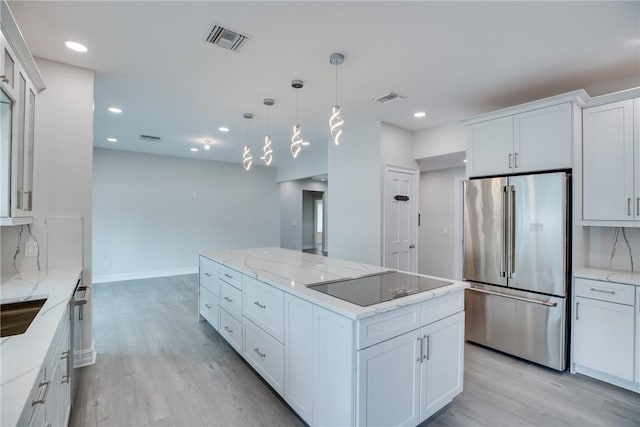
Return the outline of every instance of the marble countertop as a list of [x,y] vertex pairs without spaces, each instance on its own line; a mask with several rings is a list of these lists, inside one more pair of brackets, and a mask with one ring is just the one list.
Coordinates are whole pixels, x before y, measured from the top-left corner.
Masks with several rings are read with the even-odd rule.
[[453,283],[450,285],[365,307],[359,306],[326,294],[307,288],[312,284],[343,279],[349,279],[394,270],[371,265],[273,247],[203,252],[201,255],[218,262],[242,273],[272,285],[294,295],[347,317],[357,319],[396,309],[400,307],[416,303],[469,287],[468,283],[447,279],[439,278]]
[[0,286],[0,299],[3,303],[21,301],[45,297],[48,299],[24,334],[0,338],[0,425],[5,426],[16,425],[52,343],[56,331],[61,321],[81,273],[81,268],[71,269],[51,270],[47,272],[23,273],[15,276],[3,277]]
[[640,272],[636,272],[612,270],[596,268],[583,268],[578,270],[574,273],[574,277],[596,280],[613,282],[638,286],[640,286]]

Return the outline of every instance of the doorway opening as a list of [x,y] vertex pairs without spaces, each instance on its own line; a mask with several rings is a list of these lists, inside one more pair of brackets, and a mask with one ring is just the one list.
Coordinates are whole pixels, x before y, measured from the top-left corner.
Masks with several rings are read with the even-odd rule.
[[315,191],[303,190],[302,229],[302,250],[308,253],[312,253],[320,255],[327,255],[326,246],[326,213],[325,192],[321,191]]

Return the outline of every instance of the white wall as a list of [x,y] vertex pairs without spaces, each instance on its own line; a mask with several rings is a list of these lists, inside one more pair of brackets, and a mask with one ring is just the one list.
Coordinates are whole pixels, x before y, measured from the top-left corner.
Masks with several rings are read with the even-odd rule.
[[[419,229],[419,273],[440,276],[448,278],[456,278],[454,271],[454,257],[459,254],[459,246],[454,243],[457,239],[456,226],[460,232],[461,223],[456,224],[456,214],[461,205],[461,192],[455,188],[459,185],[459,181],[465,174],[465,167],[422,173],[420,177],[420,203],[421,225]],[[461,209],[459,216],[461,221]]]
[[303,147],[300,153],[296,159],[289,158],[283,161],[283,165],[277,168],[277,181],[280,182],[295,180],[310,177],[323,175],[327,174],[327,140],[323,141],[313,142],[314,146],[311,151],[308,147]]
[[139,277],[149,277],[195,271],[198,264],[198,253],[207,250],[275,246],[279,245],[279,187],[275,179],[275,168],[255,167],[248,173],[238,164],[196,160],[110,150],[96,149],[94,159],[94,269],[97,280],[114,280]]
[[382,168],[387,165],[396,166],[413,169],[418,169],[418,164],[415,160],[414,155],[414,132],[385,123],[381,123],[381,152]]
[[[303,190],[327,192],[328,186],[326,182],[304,179],[299,180],[280,182],[280,246],[284,248],[295,250],[299,250],[303,249],[302,238],[303,210]],[[328,207],[325,205],[325,213]]]
[[415,143],[414,150],[414,158],[419,159],[437,156],[464,151],[466,151],[466,133],[465,126],[460,122],[454,122],[428,128],[414,133],[414,139]]
[[376,265],[381,265],[381,190],[382,164],[380,144],[381,136],[381,122],[352,122],[346,122],[340,145],[329,144],[328,159],[329,192],[328,201],[328,228],[330,235],[328,242],[328,251],[330,256]]

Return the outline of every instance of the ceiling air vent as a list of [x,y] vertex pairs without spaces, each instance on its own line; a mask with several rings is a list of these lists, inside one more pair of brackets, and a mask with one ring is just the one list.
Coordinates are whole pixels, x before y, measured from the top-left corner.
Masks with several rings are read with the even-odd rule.
[[404,99],[406,97],[393,92],[389,91],[383,93],[372,98],[372,100],[376,101],[383,104],[398,100]]
[[217,24],[213,24],[213,27],[210,32],[206,35],[205,40],[210,43],[237,53],[249,38],[249,36],[240,33],[231,29],[223,27]]
[[157,136],[149,135],[146,134],[142,134],[139,136],[140,140],[146,141],[157,142],[161,140],[161,137]]

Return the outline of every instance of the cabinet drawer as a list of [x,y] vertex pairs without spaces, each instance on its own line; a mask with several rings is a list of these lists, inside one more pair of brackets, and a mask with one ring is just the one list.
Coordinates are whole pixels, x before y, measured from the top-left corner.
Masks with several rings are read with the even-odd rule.
[[421,304],[414,304],[409,306],[401,308],[381,314],[365,318],[357,322],[357,342],[356,346],[358,350],[365,348],[377,343],[397,336],[420,327],[421,326],[420,317]]
[[244,324],[244,354],[245,358],[268,383],[281,395],[283,394],[284,368],[284,346],[246,318]]
[[219,310],[218,305],[218,297],[205,288],[201,286],[200,293],[200,313],[211,325],[214,329],[218,330],[219,321],[218,314]]
[[220,298],[219,302],[220,306],[224,308],[228,312],[239,320],[242,316],[242,292],[234,287],[225,282],[222,282],[220,288]]
[[280,290],[250,277],[244,276],[244,284],[243,297],[244,301],[243,312],[244,316],[248,318],[279,341],[283,343],[284,331],[284,293]]
[[422,325],[426,325],[464,310],[464,291],[460,291],[453,294],[435,298],[422,303],[422,312],[421,316],[422,320]]
[[575,295],[581,297],[582,297],[611,302],[633,306],[634,305],[635,291],[635,287],[631,285],[627,285],[603,281],[575,278]]
[[242,289],[242,274],[228,267],[221,265],[219,272],[219,278],[235,287],[240,290]]
[[223,309],[219,309],[219,313],[220,325],[219,332],[229,343],[236,351],[242,354],[242,323],[237,320]]
[[215,295],[219,295],[219,278],[218,280],[220,266],[219,264],[205,257],[200,256],[200,265],[199,274],[200,286],[201,286],[207,289]]

